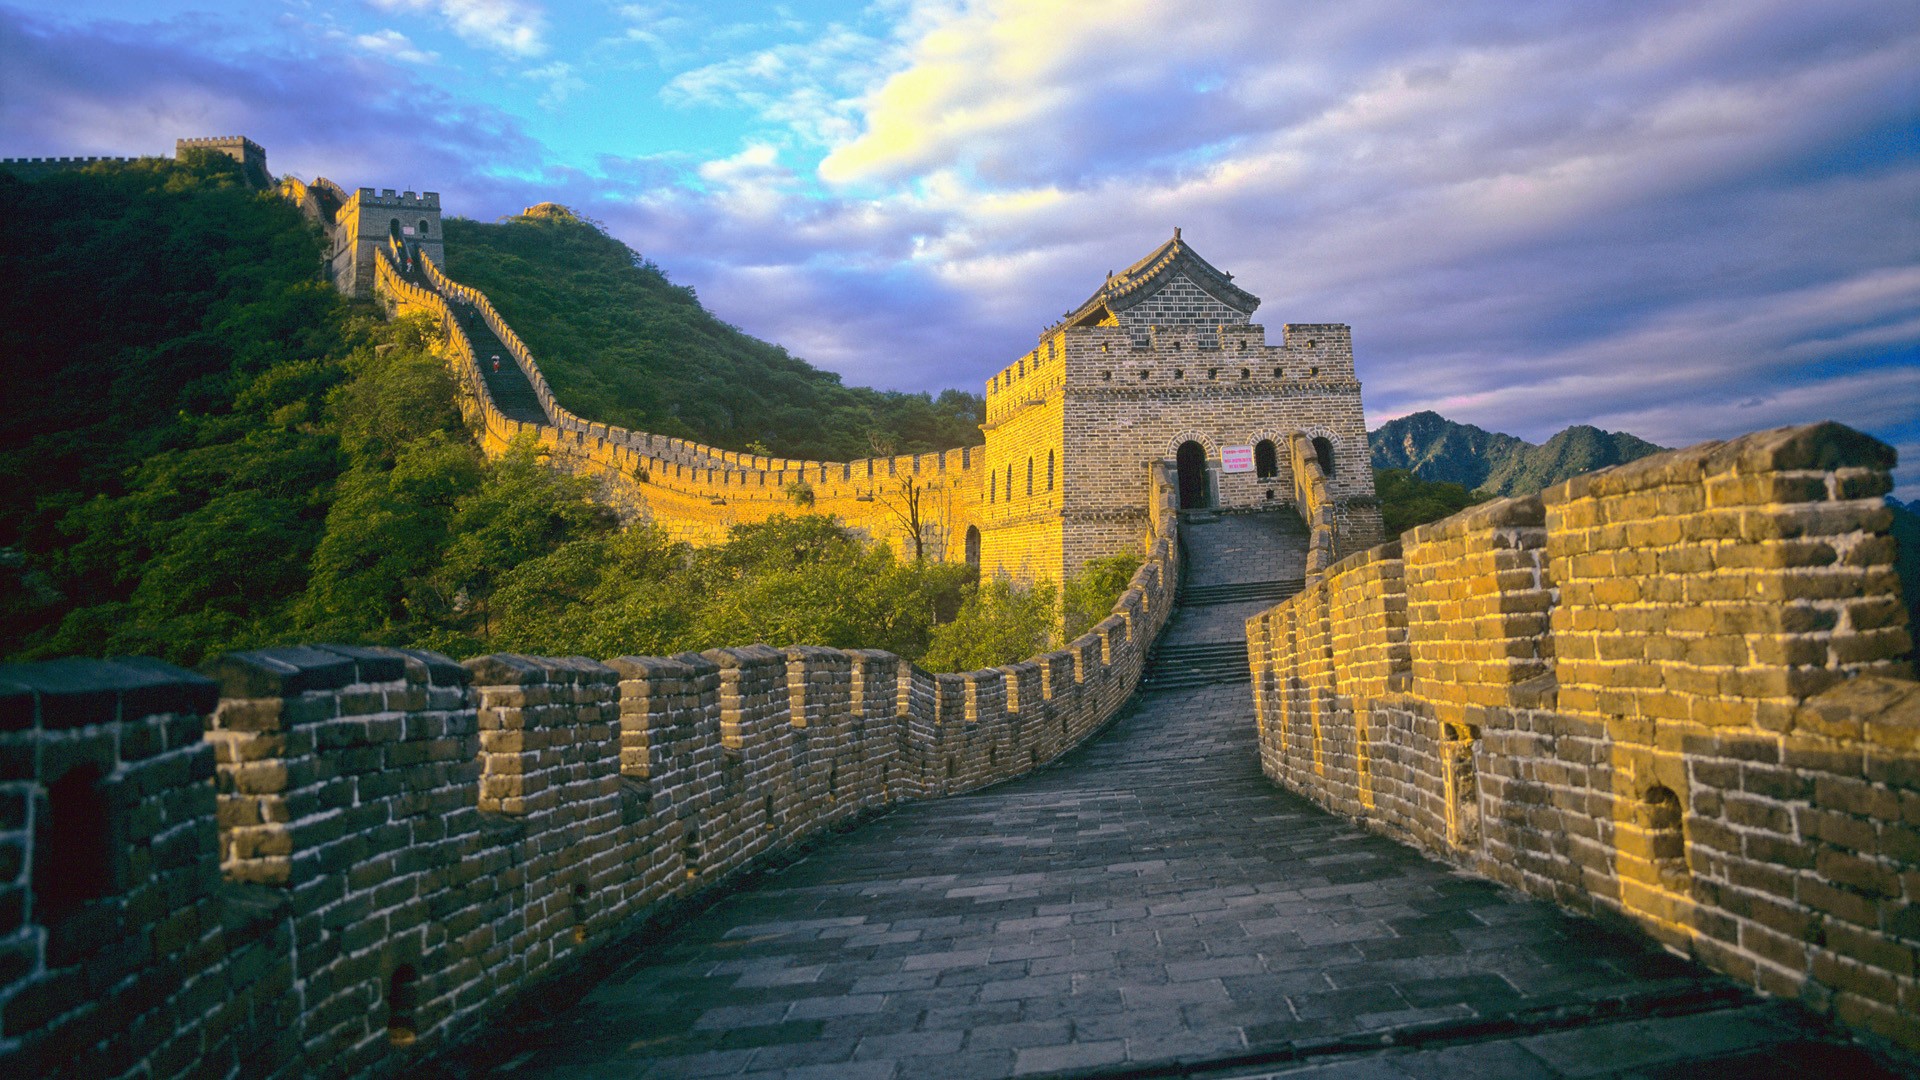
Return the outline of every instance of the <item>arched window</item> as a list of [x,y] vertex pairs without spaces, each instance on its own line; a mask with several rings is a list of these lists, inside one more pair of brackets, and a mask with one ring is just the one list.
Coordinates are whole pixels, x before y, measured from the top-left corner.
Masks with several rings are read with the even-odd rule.
[[1029,497],[1033,494],[1034,486],[1034,459],[1030,456],[1027,463],[1026,486],[1026,493]]
[[1009,495],[1009,501],[1011,501],[1014,493],[1014,466],[1010,461],[1006,467],[1006,477],[1005,486],[1007,487]]
[[423,237],[429,234],[429,222],[425,219],[421,219],[418,224],[418,234]]
[[102,772],[96,764],[84,764],[74,767],[47,788],[47,819],[36,823],[32,879],[36,923],[49,928],[90,900],[105,896],[112,888],[114,852],[117,848],[108,796],[101,786]]
[[403,964],[394,970],[388,981],[387,1008],[388,1015],[387,1024],[389,1043],[395,1046],[409,1046],[416,1040],[416,1018],[419,996],[419,979],[417,971],[410,965]]
[[970,525],[965,536],[965,555],[967,565],[977,571],[980,565],[981,553],[981,535],[977,526]]
[[400,240],[402,236],[400,223],[397,218],[391,218],[389,228],[390,238],[396,241]]
[[1273,441],[1263,439],[1256,444],[1254,452],[1256,468],[1256,474],[1259,479],[1272,479],[1278,474],[1277,451]]
[[990,505],[996,501],[997,473],[989,472],[989,499]]
[[1325,437],[1314,437],[1313,442],[1316,457],[1324,475],[1330,479],[1334,476],[1335,466],[1332,443]]
[[1047,490],[1052,491],[1055,487],[1055,451],[1050,449],[1047,470]]

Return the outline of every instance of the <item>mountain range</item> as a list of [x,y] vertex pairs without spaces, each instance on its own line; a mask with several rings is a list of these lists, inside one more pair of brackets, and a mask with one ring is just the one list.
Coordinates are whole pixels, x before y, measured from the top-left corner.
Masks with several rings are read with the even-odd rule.
[[1448,420],[1433,411],[1421,411],[1389,422],[1368,434],[1373,466],[1377,469],[1403,469],[1426,481],[1455,483],[1479,495],[1506,496],[1534,493],[1577,474],[1630,461],[1667,449],[1627,433],[1609,432],[1586,424],[1568,427],[1537,446],[1514,436]]

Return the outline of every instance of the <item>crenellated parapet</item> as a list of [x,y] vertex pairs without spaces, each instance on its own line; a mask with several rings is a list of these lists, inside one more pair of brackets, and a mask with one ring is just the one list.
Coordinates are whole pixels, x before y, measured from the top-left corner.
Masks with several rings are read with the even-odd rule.
[[[376,257],[377,289],[396,310],[426,312],[444,327],[449,357],[463,391],[463,408],[486,453],[503,454],[516,438],[531,438],[557,465],[597,477],[616,505],[637,506],[674,537],[698,543],[723,541],[732,525],[762,520],[775,514],[826,513],[911,555],[910,499],[918,500],[921,534],[929,558],[957,562],[967,558],[966,533],[975,521],[980,453],[979,447],[840,462],[780,458],[723,450],[695,442],[585,420],[561,406],[527,346],[481,291],[449,280],[431,255],[421,260],[426,287],[406,279],[383,250]],[[509,419],[490,396],[472,343],[455,309],[473,312],[505,348],[505,358],[520,368],[548,420],[543,423]]]
[[1892,448],[1835,423],[1768,431],[1688,448],[1576,478],[1537,495],[1480,505],[1333,564],[1301,593],[1247,622],[1262,769],[1282,784],[1506,883],[1578,908],[1617,913],[1711,966],[1911,1046],[1919,1045],[1920,835],[1912,815],[1920,769],[1920,698],[1883,495],[1891,489]]
[[936,676],[883,651],[751,646],[661,658],[480,657],[461,663],[421,650],[306,645],[227,654],[196,674],[150,660],[74,660],[0,668],[0,809],[0,953],[16,960],[0,977],[0,1071],[45,1076],[392,1075],[466,1037],[605,946],[751,869],[788,856],[825,831],[904,800],[963,792],[1023,775],[1105,726],[1137,685],[1149,646],[1171,611],[1180,568],[1169,477],[1148,476],[1157,506],[1150,554],[1109,618],[1062,650],[1003,668]]
[[[604,498],[625,513],[649,517],[676,538],[702,544],[724,540],[732,526],[782,513],[823,512],[896,548],[1024,580],[1064,577],[1096,558],[1139,549],[1149,516],[1138,476],[1144,463],[1166,461],[1193,470],[1190,504],[1197,509],[1315,511],[1294,479],[1292,438],[1304,434],[1322,463],[1321,491],[1339,552],[1354,550],[1381,539],[1349,329],[1343,324],[1288,324],[1278,345],[1245,316],[1258,299],[1232,286],[1176,239],[1103,295],[1122,312],[1098,305],[1043,334],[1039,346],[988,380],[984,445],[939,453],[829,462],[754,455],[586,420],[564,408],[528,348],[483,293],[446,277],[438,253],[420,246],[416,277],[392,265],[388,247],[371,255],[375,287],[396,309],[426,311],[440,322],[468,401],[462,406],[488,453],[501,454],[518,438],[531,438],[555,464],[597,478]],[[490,392],[463,319],[477,319],[531,388],[532,400],[510,416]],[[1194,283],[1197,279],[1246,309],[1235,308]]]

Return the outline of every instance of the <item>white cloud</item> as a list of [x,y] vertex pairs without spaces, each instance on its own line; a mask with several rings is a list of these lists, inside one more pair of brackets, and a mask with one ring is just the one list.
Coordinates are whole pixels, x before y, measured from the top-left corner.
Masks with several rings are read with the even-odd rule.
[[537,102],[544,108],[553,109],[564,103],[571,94],[587,87],[587,82],[576,73],[573,65],[560,61],[554,61],[542,66],[522,71],[521,78],[544,84],[545,88]]
[[543,7],[521,0],[366,0],[373,7],[381,11],[437,12],[450,29],[468,43],[514,56],[537,57],[546,53],[545,30],[546,16]]
[[[1671,444],[1834,413],[1903,446],[1920,442],[1920,402],[1900,373],[1920,366],[1920,285],[1910,277],[1920,245],[1920,163],[1910,139],[1920,26],[1875,0],[1832,0],[1816,10],[1784,0],[1669,0],[1639,5],[1467,0],[1440,8],[1410,0],[1175,5],[1119,0],[1099,8],[1024,0],[934,4],[886,0],[843,22],[809,29],[769,7],[745,39],[687,0],[654,0],[625,13],[622,27],[655,37],[660,67],[684,68],[663,94],[676,110],[712,110],[743,137],[726,154],[610,158],[595,175],[547,169],[543,189],[498,175],[541,176],[535,146],[512,162],[460,146],[464,124],[488,147],[500,136],[498,117],[446,102],[432,164],[341,132],[319,167],[334,176],[440,187],[460,211],[483,219],[547,197],[583,207],[699,293],[724,318],[860,382],[907,389],[972,388],[1102,279],[1183,225],[1187,239],[1265,300],[1260,320],[1352,322],[1372,421],[1423,406],[1537,440],[1572,422],[1596,422]],[[261,106],[186,78],[164,95],[73,94],[35,109],[50,131],[86,133],[86,151],[140,146],[153,130],[249,130]],[[593,76],[591,57],[533,67],[550,98]],[[377,0],[388,9],[447,17],[449,0]],[[370,88],[392,69],[367,53],[389,40],[357,46]]]
[[[1920,29],[1876,2],[1832,3],[1816,14],[1782,0],[1614,5],[1466,3],[1443,12],[1406,0],[1290,5],[1282,19],[1256,0],[1183,7],[1119,0],[1088,19],[1084,5],[1038,0],[991,0],[919,13],[912,33],[866,35],[855,68],[814,76],[810,66],[843,46],[767,50],[683,75],[673,89],[683,103],[748,103],[795,135],[790,149],[831,139],[818,171],[829,197],[793,181],[759,189],[747,230],[724,218],[736,202],[679,206],[675,221],[720,214],[702,228],[703,296],[727,296],[728,260],[816,275],[866,261],[944,297],[949,340],[927,372],[986,371],[1115,268],[1148,249],[1177,223],[1206,254],[1268,300],[1264,321],[1353,321],[1371,405],[1384,416],[1430,402],[1537,439],[1568,423],[1615,415],[1649,425],[1647,437],[1689,442],[1766,411],[1769,421],[1847,394],[1904,387],[1833,378],[1836,368],[1912,364],[1920,306],[1900,270],[1913,264],[1920,179],[1910,152],[1882,148],[1909,120]],[[820,340],[818,296],[811,305],[756,302],[748,327],[782,341]],[[1854,415],[1891,431],[1920,425],[1916,395],[1890,394]],[[894,349],[852,339],[828,348],[862,378]],[[1702,406],[1654,410],[1657,395]],[[816,105],[794,87],[825,93]]]
[[393,29],[384,29],[373,32],[354,35],[350,39],[356,47],[365,52],[385,57],[401,63],[416,64],[431,64],[438,60],[438,53],[420,49],[405,35]]
[[825,148],[857,136],[857,103],[851,96],[877,75],[879,58],[887,47],[883,41],[837,24],[809,41],[774,45],[688,70],[672,78],[661,91],[662,100],[676,107],[742,107],[805,141]]

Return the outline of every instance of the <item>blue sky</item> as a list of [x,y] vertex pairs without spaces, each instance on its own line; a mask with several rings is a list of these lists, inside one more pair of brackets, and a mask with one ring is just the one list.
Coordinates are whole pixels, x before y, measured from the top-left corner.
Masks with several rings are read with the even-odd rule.
[[336,4],[73,0],[0,8],[0,154],[167,153],[175,135],[246,133],[267,146],[274,171],[441,192],[449,211],[488,220],[549,198],[575,206],[697,291],[721,317],[861,384],[915,390],[979,384],[1102,280],[1180,227],[1193,246],[1263,299],[1260,322],[1351,322],[1371,425],[1420,408],[1536,440],[1582,421],[1675,445],[1827,417],[1869,430],[1901,448],[1900,495],[1920,499],[1920,15],[1911,1],[1609,0],[1391,0],[1148,2],[833,0],[786,4],[516,0],[346,0]]

